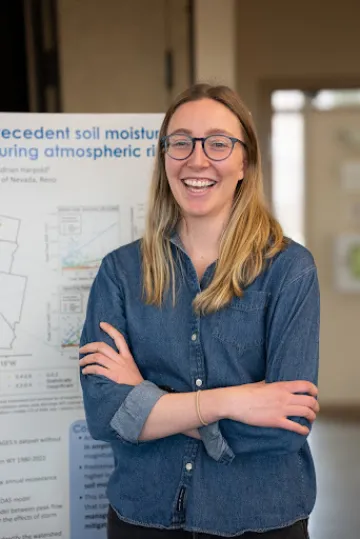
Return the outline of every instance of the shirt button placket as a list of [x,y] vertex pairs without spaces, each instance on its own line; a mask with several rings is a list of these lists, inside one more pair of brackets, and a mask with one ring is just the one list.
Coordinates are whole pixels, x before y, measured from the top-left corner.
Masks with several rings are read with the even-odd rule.
[[[201,388],[203,384],[203,380],[201,378],[197,378],[195,381],[195,384],[197,388]],[[196,343],[198,340],[198,332],[194,331],[191,336],[191,338],[192,342]]]

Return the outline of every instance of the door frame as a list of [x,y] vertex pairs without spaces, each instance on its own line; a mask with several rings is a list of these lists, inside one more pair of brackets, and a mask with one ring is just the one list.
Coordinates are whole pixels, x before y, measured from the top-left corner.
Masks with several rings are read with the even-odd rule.
[[295,89],[304,92],[313,93],[323,89],[353,89],[360,88],[360,74],[356,76],[331,76],[309,77],[285,77],[262,79],[259,81],[257,90],[258,130],[259,139],[263,157],[262,162],[264,177],[264,188],[266,197],[271,208],[272,208],[272,172],[271,149],[271,137],[272,131],[271,126],[272,118],[271,93],[277,90],[290,90]]

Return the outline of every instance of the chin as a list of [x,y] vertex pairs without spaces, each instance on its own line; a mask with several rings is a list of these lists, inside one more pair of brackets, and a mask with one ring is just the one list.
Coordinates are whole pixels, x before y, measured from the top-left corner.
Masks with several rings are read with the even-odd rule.
[[182,208],[182,212],[184,216],[201,218],[202,217],[208,217],[212,215],[214,211],[209,208],[201,207],[203,208],[197,207],[199,208],[189,207],[188,206]]

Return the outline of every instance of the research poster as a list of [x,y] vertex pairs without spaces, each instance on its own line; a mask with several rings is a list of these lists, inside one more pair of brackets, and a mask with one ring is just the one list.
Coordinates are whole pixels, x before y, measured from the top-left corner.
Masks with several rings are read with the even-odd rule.
[[131,115],[0,114],[0,539],[40,539],[60,537],[64,539],[105,539],[107,513],[106,484],[113,467],[112,455],[108,445],[90,438],[85,424],[78,368],[78,346],[90,288],[103,257],[112,250],[141,236],[143,229],[147,194],[152,172],[159,129],[163,116],[159,114]]

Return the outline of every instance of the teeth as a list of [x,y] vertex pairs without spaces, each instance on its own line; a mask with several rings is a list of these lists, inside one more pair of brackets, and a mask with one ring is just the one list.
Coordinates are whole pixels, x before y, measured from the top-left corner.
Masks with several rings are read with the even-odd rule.
[[187,179],[183,181],[187,186],[194,187],[206,187],[214,185],[216,182],[209,180],[203,180],[191,179]]

